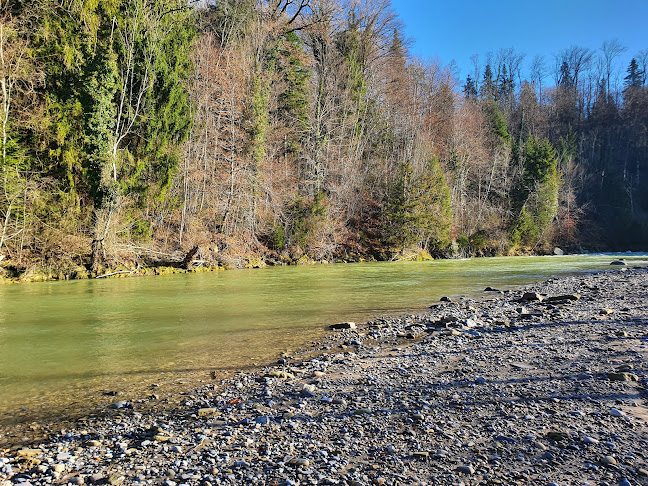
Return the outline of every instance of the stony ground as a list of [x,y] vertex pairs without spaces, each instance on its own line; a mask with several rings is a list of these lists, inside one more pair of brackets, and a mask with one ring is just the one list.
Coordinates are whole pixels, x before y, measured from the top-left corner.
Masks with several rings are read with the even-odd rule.
[[285,358],[271,368],[240,374],[228,382],[211,384],[185,396],[182,406],[172,411],[138,410],[138,404],[120,402],[109,417],[89,419],[30,448],[0,451],[0,484],[136,484],[193,485],[240,484],[291,485],[325,484],[375,485],[454,484],[623,485],[648,484],[647,321],[648,271],[622,269],[594,275],[555,279],[512,292],[488,291],[482,299],[436,303],[426,315],[378,319],[351,329],[334,331],[326,342],[320,343],[317,358]]

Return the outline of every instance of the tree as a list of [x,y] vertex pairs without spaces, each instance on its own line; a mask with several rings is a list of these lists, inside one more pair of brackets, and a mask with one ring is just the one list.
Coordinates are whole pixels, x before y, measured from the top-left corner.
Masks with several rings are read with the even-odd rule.
[[[30,111],[35,103],[36,89],[42,78],[31,51],[31,35],[24,19],[15,17],[10,10],[9,4],[3,4],[0,8],[0,195],[0,255],[7,240],[23,232],[16,225],[20,220],[15,218],[20,211],[20,200],[26,201],[26,192],[29,186],[26,175],[30,164],[22,144],[27,129],[30,123]],[[23,205],[20,218],[25,219],[25,209]],[[8,233],[12,222],[15,223],[12,234]]]
[[468,75],[465,83],[463,87],[463,91],[464,95],[467,99],[476,99],[478,95],[477,87],[474,81],[470,75]]
[[630,63],[626,72],[629,74],[624,78],[625,82],[625,88],[629,89],[641,87],[643,83],[642,80],[643,73],[640,69],[636,59],[634,57]]
[[498,99],[497,94],[498,96],[496,81],[493,76],[493,73],[490,64],[487,64],[485,68],[480,89],[480,93],[483,99],[496,101]]
[[601,47],[605,69],[606,90],[609,97],[611,94],[611,81],[614,59],[621,55],[621,54],[627,50],[617,39],[606,41],[604,41]]
[[419,247],[427,250],[438,249],[444,249],[449,243],[452,213],[449,189],[445,183],[445,179],[438,160],[434,158],[430,158],[417,174],[409,162],[402,165],[387,211],[390,239],[398,249],[406,249],[414,247]]
[[48,139],[51,153],[60,161],[72,192],[83,191],[92,203],[92,240],[91,267],[96,271],[105,257],[104,241],[109,234],[115,213],[128,198],[137,204],[144,205],[168,187],[178,162],[176,148],[184,141],[191,123],[188,99],[184,82],[191,68],[189,56],[195,33],[190,23],[191,11],[181,0],[167,0],[159,2],[148,0],[114,1],[100,3],[75,4],[68,10],[54,2],[49,3],[37,49],[48,61],[47,70],[53,80],[47,85],[45,96],[50,133]]
[[518,199],[520,204],[518,216],[514,224],[511,239],[514,244],[521,244],[534,247],[547,237],[547,233],[558,212],[558,194],[560,183],[560,175],[557,169],[557,155],[553,147],[547,139],[540,140],[530,137],[526,142],[523,150],[524,168],[520,193]]

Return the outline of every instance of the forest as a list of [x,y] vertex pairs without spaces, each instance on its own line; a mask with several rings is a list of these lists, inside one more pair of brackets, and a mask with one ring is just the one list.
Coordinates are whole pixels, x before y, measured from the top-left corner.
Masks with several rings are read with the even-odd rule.
[[388,0],[215,0],[190,3],[180,0],[3,0],[0,12],[0,274],[29,273],[71,278],[195,257],[206,264],[235,267],[320,261],[388,260],[422,256],[453,257],[547,253],[558,247],[569,251],[646,249],[648,238],[648,191],[640,189],[648,173],[648,49],[632,54],[629,65],[619,65],[626,48],[617,40],[606,40],[598,50],[575,46],[532,59],[510,47],[473,59],[474,73],[460,80],[452,66],[410,57],[402,26]]

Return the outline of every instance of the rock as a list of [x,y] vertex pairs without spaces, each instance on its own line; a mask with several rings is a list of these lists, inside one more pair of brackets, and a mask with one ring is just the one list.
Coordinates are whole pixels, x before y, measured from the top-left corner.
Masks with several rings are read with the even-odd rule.
[[637,473],[641,476],[648,477],[648,469],[643,468],[639,468],[637,471]]
[[310,397],[314,396],[317,389],[315,385],[311,384],[303,384],[301,389],[301,393],[303,396]]
[[634,366],[631,364],[624,364],[619,366],[614,369],[618,372],[625,372],[634,370]]
[[440,332],[440,334],[443,336],[458,336],[462,334],[457,330],[455,329],[445,329]]
[[272,377],[286,379],[294,379],[295,377],[294,375],[288,372],[280,370],[274,370],[272,371],[271,371],[264,376],[268,377]]
[[569,438],[569,434],[565,432],[555,431],[551,431],[547,433],[547,438],[548,438],[554,441],[558,442],[566,440]]
[[601,464],[608,466],[614,466],[618,464],[616,459],[612,456],[605,456],[600,460]]
[[624,412],[615,408],[611,408],[610,413],[613,417],[622,417],[626,414]]
[[112,408],[117,410],[121,409],[125,409],[132,408],[132,406],[131,402],[125,401],[118,401],[112,405]]
[[178,445],[176,445],[171,448],[171,452],[182,453],[182,447]]
[[368,408],[366,408],[362,407],[364,408],[359,408],[355,410],[354,414],[357,415],[366,415],[371,413],[371,410]]
[[16,454],[18,458],[31,459],[38,455],[42,454],[44,452],[40,449],[25,448],[25,449],[18,450],[17,454]]
[[582,296],[579,294],[565,294],[563,295],[559,295],[548,297],[544,300],[548,302],[569,301],[575,301],[580,300]]
[[352,329],[352,330],[357,328],[357,326],[355,322],[344,322],[342,323],[334,324],[329,326],[330,331],[331,330],[339,330]]
[[65,471],[66,470],[66,466],[63,464],[58,463],[60,464],[55,464],[52,466],[52,470],[56,472],[61,473]]
[[560,248],[559,247],[555,247],[553,250],[553,254],[557,256],[562,256],[564,255],[564,251]]
[[474,474],[475,472],[474,468],[470,465],[461,465],[463,466],[458,466],[456,469],[456,471],[464,474]]
[[583,442],[587,444],[591,444],[594,445],[599,444],[599,440],[596,439],[589,436],[585,436],[583,439]]
[[306,458],[302,458],[296,457],[297,458],[293,458],[289,459],[287,463],[294,466],[304,467],[306,468],[310,466],[310,460]]
[[168,435],[164,434],[157,434],[153,437],[155,441],[160,442],[165,442],[169,441],[172,437]]
[[448,296],[443,296],[442,298],[441,296],[440,302],[450,302],[448,303],[452,302],[451,298],[447,297]]
[[528,292],[524,293],[520,300],[523,301],[541,301],[545,298],[539,294],[534,292]]
[[484,292],[501,292],[500,290],[489,286],[484,289]]
[[626,331],[620,330],[616,331],[615,332],[615,336],[620,338],[624,338],[629,336],[629,335]]
[[199,417],[211,416],[212,415],[216,414],[219,410],[215,408],[200,408],[197,413]]
[[416,459],[423,460],[428,459],[429,457],[429,452],[425,451],[416,451],[412,453],[412,457]]
[[609,315],[615,312],[614,311],[614,310],[607,308],[603,308],[605,309],[601,309],[599,312],[600,315]]
[[118,474],[110,474],[108,477],[108,483],[113,486],[119,486],[126,480],[125,476]]
[[611,381],[636,382],[639,382],[639,377],[633,373],[623,372],[607,372],[607,378]]
[[619,486],[632,486],[630,482],[627,478],[623,478],[619,483]]
[[90,447],[99,447],[101,446],[101,442],[97,440],[91,440],[86,444]]
[[617,266],[626,266],[627,264],[625,261],[621,260],[615,260],[611,262],[610,265]]

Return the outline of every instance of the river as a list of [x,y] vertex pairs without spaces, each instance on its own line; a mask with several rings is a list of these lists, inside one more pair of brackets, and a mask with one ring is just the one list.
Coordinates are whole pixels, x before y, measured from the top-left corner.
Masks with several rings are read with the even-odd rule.
[[[616,255],[605,255],[497,258],[409,263],[376,263],[299,266],[154,277],[92,280],[0,286],[0,427],[32,420],[43,420],[109,406],[111,402],[147,396],[153,389],[162,394],[193,385],[212,376],[270,362],[278,358],[282,351],[293,351],[322,336],[328,324],[346,320],[367,320],[379,315],[420,311],[443,296],[478,295],[487,285],[503,289],[543,279],[547,276],[607,269]],[[645,263],[646,254],[625,254],[628,263]]]

